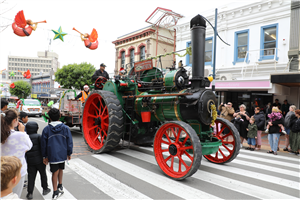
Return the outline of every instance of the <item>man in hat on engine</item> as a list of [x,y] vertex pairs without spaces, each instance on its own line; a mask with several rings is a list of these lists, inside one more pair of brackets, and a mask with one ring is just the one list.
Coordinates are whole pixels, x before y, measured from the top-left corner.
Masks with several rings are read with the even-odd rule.
[[99,78],[106,78],[107,80],[109,79],[109,75],[108,74],[105,70],[106,65],[103,63],[100,65],[100,69],[99,69],[96,71],[95,72],[93,76],[92,75],[92,79],[94,82]]
[[84,85],[83,89],[84,88],[83,92],[82,90],[81,93],[76,96],[73,100],[77,100],[80,99],[83,105],[85,102],[85,101],[90,93],[89,88],[89,86],[88,85]]

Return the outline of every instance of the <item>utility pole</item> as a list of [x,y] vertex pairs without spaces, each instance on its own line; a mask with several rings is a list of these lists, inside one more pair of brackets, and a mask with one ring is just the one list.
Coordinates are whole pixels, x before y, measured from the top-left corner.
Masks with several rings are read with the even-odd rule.
[[215,68],[216,52],[216,45],[217,39],[216,41],[217,29],[217,15],[218,11],[216,7],[215,12],[215,23],[214,32],[213,47],[213,76],[212,87],[212,91],[215,92]]

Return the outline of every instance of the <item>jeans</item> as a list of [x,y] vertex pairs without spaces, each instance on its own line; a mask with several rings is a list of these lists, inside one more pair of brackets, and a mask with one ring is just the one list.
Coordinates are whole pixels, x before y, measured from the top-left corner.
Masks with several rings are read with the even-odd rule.
[[249,138],[247,139],[248,145],[256,146],[254,145],[256,145],[256,141],[255,138]]
[[285,130],[287,134],[288,136],[290,132],[290,128],[289,127],[285,127]]
[[280,139],[280,133],[274,133],[272,134],[268,134],[268,139],[271,149],[273,152],[277,152],[279,137]]

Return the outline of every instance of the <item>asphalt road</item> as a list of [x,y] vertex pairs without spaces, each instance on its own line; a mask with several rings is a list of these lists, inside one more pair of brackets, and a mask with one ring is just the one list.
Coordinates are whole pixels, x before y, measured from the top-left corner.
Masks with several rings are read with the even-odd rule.
[[[259,151],[251,152],[242,148],[236,159],[229,163],[222,165],[211,163],[202,157],[201,165],[198,171],[192,176],[182,181],[176,181],[164,175],[156,163],[152,147],[139,147],[131,144],[130,149],[119,146],[113,152],[101,154],[91,154],[87,150],[81,134],[78,128],[71,128],[74,142],[74,156],[65,167],[64,174],[63,183],[65,194],[59,199],[246,199],[300,199],[299,187],[300,188],[299,156],[291,155],[284,152],[278,152],[277,156],[268,154],[264,151]],[[39,174],[36,179],[34,194],[33,195],[34,199],[51,199],[52,192],[45,196],[41,196],[42,190]],[[28,120],[38,122],[40,127],[39,133],[41,133],[43,127],[47,125],[41,118],[34,118],[32,117]],[[52,190],[51,178],[51,174],[47,165],[48,184]],[[21,198],[26,199],[26,189],[24,189]]]

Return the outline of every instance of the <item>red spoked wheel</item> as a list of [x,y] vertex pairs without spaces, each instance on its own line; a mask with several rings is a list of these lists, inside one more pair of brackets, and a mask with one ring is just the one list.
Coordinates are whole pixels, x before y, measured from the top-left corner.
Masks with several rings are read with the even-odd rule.
[[90,151],[94,153],[100,153],[110,151],[118,145],[123,131],[123,115],[122,108],[119,101],[116,96],[112,92],[95,90],[96,91],[91,92],[87,99],[86,99],[83,111],[82,123],[82,127],[84,139]]
[[202,157],[202,153],[201,146],[199,138],[193,128],[188,124],[184,122],[176,121],[168,122],[162,125],[157,131],[155,136],[154,143],[153,147],[155,156],[157,163],[163,172],[168,176],[174,179],[178,180],[182,180],[192,175],[199,169],[201,162]]
[[105,84],[107,80],[105,77],[99,78],[101,77],[97,78],[97,80],[95,82],[95,87],[99,89],[102,89],[103,88],[103,84]]
[[239,154],[240,146],[240,139],[238,130],[235,127],[232,123],[225,119],[221,118],[217,118],[215,121],[214,134],[218,139],[222,141],[222,145],[220,146],[218,151],[216,153],[208,155],[204,155],[205,158],[209,161],[215,163],[221,164],[231,162]]

